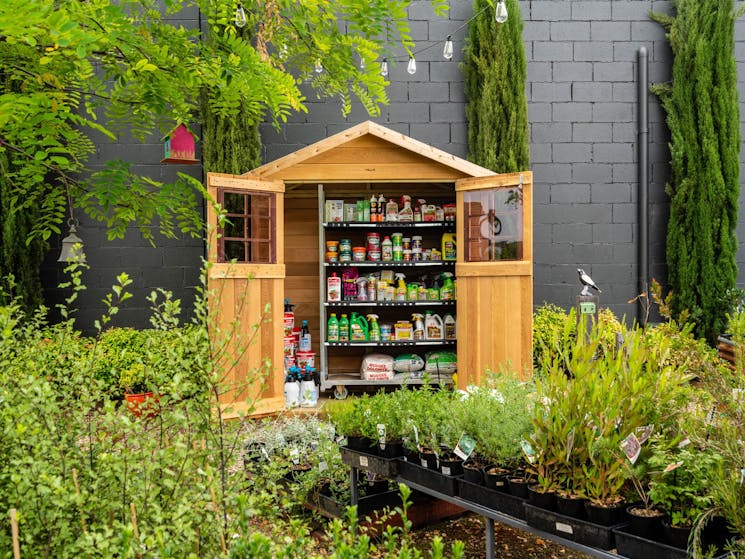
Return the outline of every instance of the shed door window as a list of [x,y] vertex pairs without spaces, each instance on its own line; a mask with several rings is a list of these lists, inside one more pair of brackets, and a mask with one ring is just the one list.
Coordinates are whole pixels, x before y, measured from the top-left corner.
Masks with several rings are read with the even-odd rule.
[[465,228],[465,262],[491,262],[505,260],[519,260],[523,259],[522,192],[521,188],[496,188],[464,192]]
[[234,261],[241,263],[276,263],[275,233],[276,227],[276,202],[274,193],[264,192],[249,192],[226,189],[218,189],[218,201],[226,213],[226,221],[220,232],[218,243],[218,262]]

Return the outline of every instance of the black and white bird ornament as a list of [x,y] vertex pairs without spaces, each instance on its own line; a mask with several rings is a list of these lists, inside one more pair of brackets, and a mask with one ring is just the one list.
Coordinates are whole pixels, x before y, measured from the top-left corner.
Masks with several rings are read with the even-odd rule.
[[579,277],[580,281],[584,287],[581,293],[581,295],[585,296],[590,294],[589,287],[595,289],[598,293],[602,292],[598,287],[590,276],[582,269],[578,268],[577,270]]

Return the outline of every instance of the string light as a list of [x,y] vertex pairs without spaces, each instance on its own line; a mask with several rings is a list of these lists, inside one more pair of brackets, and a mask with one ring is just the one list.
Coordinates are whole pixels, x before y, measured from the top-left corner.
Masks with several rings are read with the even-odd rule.
[[381,64],[381,67],[380,72],[383,77],[387,77],[389,73],[389,69],[388,60],[387,58],[384,58]]
[[443,57],[447,60],[452,60],[454,52],[453,43],[450,35],[448,35],[444,45],[443,52]]
[[496,7],[495,12],[495,18],[497,22],[501,24],[508,20],[508,13],[506,5],[504,0],[499,0]]
[[414,75],[415,74],[417,69],[416,64],[416,62],[414,56],[410,56],[409,61],[407,67],[407,71],[410,75]]
[[317,59],[315,63],[315,72],[320,74],[321,73],[322,73],[324,69],[320,59]]
[[244,9],[241,3],[239,3],[235,13],[235,19],[234,24],[235,22],[236,27],[241,28],[245,27],[247,23],[247,17]]

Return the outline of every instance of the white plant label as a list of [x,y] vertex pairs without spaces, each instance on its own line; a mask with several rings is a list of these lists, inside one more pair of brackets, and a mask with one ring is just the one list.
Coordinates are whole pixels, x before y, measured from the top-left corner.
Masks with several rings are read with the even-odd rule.
[[466,434],[462,434],[454,450],[454,452],[457,456],[463,460],[467,460],[472,453],[475,448],[475,441]]
[[378,441],[381,449],[385,450],[386,442],[386,426],[382,423],[377,424]]
[[575,438],[575,431],[573,427],[569,433],[568,432],[567,439],[566,461],[569,462],[570,456],[573,449],[573,446]]
[[641,451],[641,445],[638,439],[634,433],[631,433],[621,442],[620,447],[627,457],[632,464],[636,464],[635,463],[639,456]]
[[741,468],[740,471],[740,477],[739,482],[741,486],[744,482],[745,484],[745,468]]
[[318,465],[318,469],[320,473],[321,472],[328,470],[328,465],[326,461],[320,461]]
[[679,462],[674,462],[670,464],[664,469],[663,473],[667,473],[671,472],[680,467],[683,465],[683,461],[677,461]]
[[573,534],[573,529],[571,525],[559,522],[556,522],[555,527],[555,528],[557,532],[561,532],[569,534]]
[[290,450],[290,457],[293,464],[298,465],[300,461],[300,454],[298,449],[294,448]]
[[442,474],[448,476],[452,475],[451,474],[451,470],[449,467],[443,466],[441,469]]
[[368,465],[368,458],[364,456],[360,456],[359,458],[359,462],[361,467],[367,467]]
[[637,428],[636,435],[638,439],[640,444],[643,444],[650,438],[654,431],[654,427],[653,423],[648,425]]
[[690,439],[686,438],[685,438],[678,444],[678,448],[681,449],[685,448],[687,446],[691,443]]
[[533,464],[535,460],[535,452],[529,442],[524,439],[521,439],[520,444],[523,451],[529,463]]

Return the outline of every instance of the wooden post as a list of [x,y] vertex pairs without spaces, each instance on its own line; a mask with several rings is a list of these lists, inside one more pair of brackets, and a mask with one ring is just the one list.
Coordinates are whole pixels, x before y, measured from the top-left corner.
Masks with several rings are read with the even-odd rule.
[[10,517],[12,538],[13,552],[14,559],[21,559],[20,551],[19,532],[17,520],[17,511],[14,507],[10,511]]
[[587,343],[589,341],[592,329],[598,322],[599,302],[599,296],[595,294],[584,294],[580,293],[576,298],[576,310],[578,326],[578,335],[584,332],[584,338]]
[[130,505],[131,520],[133,527],[133,531],[135,539],[139,540],[139,533],[137,521],[136,510],[134,502],[131,502]]
[[[81,494],[80,492],[77,473],[77,469],[72,467],[72,473],[76,494],[79,498]],[[84,533],[87,533],[87,528],[82,506],[81,506],[79,510],[80,517],[82,528]]]

